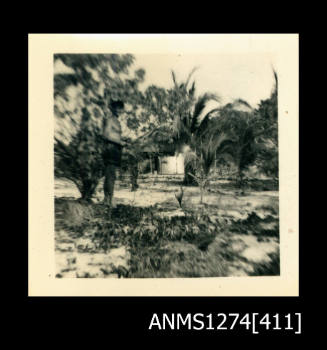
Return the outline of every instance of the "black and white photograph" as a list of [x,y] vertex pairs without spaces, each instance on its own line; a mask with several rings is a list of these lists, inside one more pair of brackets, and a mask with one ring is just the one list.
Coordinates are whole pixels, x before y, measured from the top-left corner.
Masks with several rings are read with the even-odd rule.
[[[293,213],[287,209],[291,201],[281,185],[297,184],[296,138],[288,137],[281,147],[281,135],[295,133],[280,118],[291,118],[291,127],[296,125],[298,117],[282,93],[290,88],[282,83],[288,79],[275,51],[253,49],[246,36],[239,35],[238,42],[244,43],[241,49],[207,50],[187,50],[174,45],[174,50],[151,51],[151,46],[135,49],[124,42],[119,48],[97,42],[97,50],[84,48],[54,49],[47,55],[49,70],[41,75],[49,88],[46,110],[51,124],[48,132],[38,131],[50,151],[51,166],[46,172],[52,187],[51,202],[53,235],[45,235],[55,270],[48,274],[53,282],[78,280],[114,282],[116,287],[121,280],[141,281],[186,280],[200,284],[203,279],[217,279],[221,282],[233,280],[233,288],[238,289],[238,279],[243,281],[239,289],[249,280],[255,279],[264,285],[268,277],[283,278],[282,268],[297,268],[297,227],[280,221]],[[281,161],[282,152],[291,152],[295,149],[295,153],[288,155],[288,160]],[[283,170],[283,164],[288,164],[293,172]],[[166,40],[177,40],[173,35],[166,35]],[[294,196],[296,212],[296,193],[291,189]],[[282,255],[283,238],[286,247]],[[258,34],[251,36],[254,44],[256,38]],[[280,204],[283,196],[286,204]],[[223,39],[228,42],[228,34]]]

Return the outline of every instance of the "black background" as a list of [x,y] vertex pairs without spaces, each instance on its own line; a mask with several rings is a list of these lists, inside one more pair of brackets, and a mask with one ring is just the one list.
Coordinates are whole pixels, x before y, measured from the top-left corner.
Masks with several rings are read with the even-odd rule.
[[[21,329],[28,330],[29,337],[36,339],[40,342],[44,338],[44,344],[65,344],[63,337],[68,338],[71,345],[77,342],[94,345],[100,340],[108,341],[108,347],[113,346],[110,342],[111,338],[119,338],[123,340],[133,340],[140,336],[151,337],[155,338],[165,336],[179,337],[183,335],[213,337],[226,337],[244,336],[252,338],[264,336],[272,336],[287,335],[299,338],[309,333],[315,326],[316,322],[313,316],[315,310],[312,306],[306,310],[305,305],[309,307],[314,299],[308,294],[312,291],[307,281],[309,266],[303,263],[303,252],[308,242],[308,228],[303,210],[303,184],[304,180],[302,168],[303,141],[301,136],[303,122],[301,117],[304,113],[305,107],[303,96],[303,78],[305,34],[300,32],[300,187],[300,297],[294,297],[28,297],[27,249],[28,245],[28,195],[33,196],[27,192],[28,149],[27,144],[28,116],[27,111],[28,103],[26,91],[28,91],[27,58],[28,43],[27,38],[28,33],[52,33],[46,30],[38,31],[35,27],[22,33],[20,42],[23,53],[20,57],[20,77],[26,77],[22,84],[27,89],[20,89],[22,96],[22,115],[26,116],[22,123],[22,134],[19,138],[23,145],[19,151],[25,155],[26,178],[23,182],[21,163],[17,181],[25,187],[22,193],[26,194],[25,201],[20,202],[24,204],[25,220],[20,221],[25,237],[18,256],[23,260],[17,264],[25,267],[18,279],[17,273],[15,281],[19,280],[19,287],[10,289],[9,293],[14,302],[7,303],[11,311],[6,323],[13,329]],[[236,332],[194,331],[183,330],[175,331],[149,331],[148,327],[153,313],[201,313],[205,314],[230,313],[255,313],[285,314],[298,312],[302,312],[302,335],[296,335],[289,331],[268,332],[252,336],[250,331],[240,330]],[[65,33],[83,32],[69,30]],[[293,30],[285,33],[299,33]],[[21,332],[15,332],[17,338]],[[60,31],[51,31],[58,34]],[[92,31],[83,31],[90,34]],[[156,31],[165,33],[169,31]],[[278,33],[276,30],[270,33]],[[256,31],[247,31],[252,33]]]

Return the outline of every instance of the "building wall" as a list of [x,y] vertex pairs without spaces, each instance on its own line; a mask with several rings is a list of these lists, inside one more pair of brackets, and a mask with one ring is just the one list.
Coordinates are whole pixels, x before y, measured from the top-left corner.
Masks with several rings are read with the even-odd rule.
[[160,166],[159,173],[163,175],[176,174],[180,174],[180,175],[184,174],[184,157],[181,153],[177,156],[170,156],[160,157]]

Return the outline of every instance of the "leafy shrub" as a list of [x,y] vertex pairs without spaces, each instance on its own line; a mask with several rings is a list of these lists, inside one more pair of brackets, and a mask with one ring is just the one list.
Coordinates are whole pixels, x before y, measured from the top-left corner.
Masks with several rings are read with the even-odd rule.
[[[120,244],[125,244],[131,247],[143,248],[152,247],[158,244],[169,242],[184,241],[193,244],[204,252],[220,231],[220,225],[218,221],[212,220],[207,214],[195,214],[191,212],[187,216],[163,217],[157,216],[153,207],[148,208],[136,207],[125,205],[119,205],[109,213],[106,212],[107,209],[101,205],[97,205],[95,210],[93,222],[87,222],[87,228],[93,232],[93,240],[97,247],[105,251]],[[102,219],[106,216],[106,220]]]

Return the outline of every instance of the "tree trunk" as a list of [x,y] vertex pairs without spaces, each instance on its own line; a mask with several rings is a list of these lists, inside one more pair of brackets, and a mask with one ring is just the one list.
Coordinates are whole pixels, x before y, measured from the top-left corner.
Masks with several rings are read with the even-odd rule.
[[81,193],[81,200],[87,202],[92,202],[92,197],[98,184],[99,180],[92,179],[82,180],[82,187],[80,191]]
[[190,164],[184,164],[184,177],[183,184],[189,186],[196,186],[198,185],[194,177],[189,174],[195,175],[195,169],[193,165],[194,164],[188,163]]
[[150,171],[152,175],[153,173],[152,160],[151,154],[150,156]]
[[245,194],[244,193],[244,187],[243,172],[240,168],[238,171],[238,186],[240,190],[241,195]]
[[238,173],[237,178],[237,184],[241,191],[243,190],[243,174],[241,164],[241,151],[239,151],[237,157],[237,169]]
[[138,167],[138,162],[134,162],[136,163],[132,163],[130,170],[131,174],[131,190],[132,192],[137,190],[139,186],[138,185],[137,180],[138,182],[138,176],[139,172]]
[[119,173],[119,180],[122,182],[124,179],[122,167],[120,167],[118,171]]

